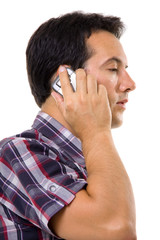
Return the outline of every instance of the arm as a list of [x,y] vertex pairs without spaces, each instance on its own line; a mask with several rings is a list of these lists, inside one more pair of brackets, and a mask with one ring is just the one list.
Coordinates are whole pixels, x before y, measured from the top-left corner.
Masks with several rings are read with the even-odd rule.
[[108,240],[127,240],[136,239],[135,228],[135,213],[134,200],[131,185],[127,174],[120,158],[115,148],[111,133],[111,114],[106,90],[103,85],[97,86],[97,83],[95,79],[89,75],[87,77],[83,70],[77,70],[77,91],[73,93],[69,83],[66,71],[60,73],[61,83],[64,97],[64,101],[58,94],[53,93],[56,99],[57,105],[67,122],[71,127],[76,136],[79,137],[82,142],[83,153],[85,158],[88,175],[88,184],[86,190],[82,190],[76,194],[76,197],[69,206],[66,207],[54,216],[49,223],[50,228],[58,235],[63,238],[69,240]]

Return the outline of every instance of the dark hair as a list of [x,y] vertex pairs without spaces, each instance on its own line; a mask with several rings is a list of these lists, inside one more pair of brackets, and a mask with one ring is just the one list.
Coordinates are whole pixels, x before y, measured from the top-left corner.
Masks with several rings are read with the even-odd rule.
[[80,12],[74,12],[67,14],[63,15],[57,18],[53,18],[42,24],[35,32],[32,36],[30,40],[26,51],[27,67],[29,81],[32,93],[39,107],[45,102],[46,98],[50,95],[51,89],[51,85],[50,80],[53,75],[56,71],[60,65],[65,64],[71,66],[73,70],[83,67],[85,62],[90,56],[89,50],[86,45],[86,39],[89,38],[92,33],[101,30],[105,30],[115,35],[115,37],[119,39],[123,33],[124,27],[123,23],[121,22],[120,18],[111,16],[104,16],[100,14],[92,13],[87,14]]

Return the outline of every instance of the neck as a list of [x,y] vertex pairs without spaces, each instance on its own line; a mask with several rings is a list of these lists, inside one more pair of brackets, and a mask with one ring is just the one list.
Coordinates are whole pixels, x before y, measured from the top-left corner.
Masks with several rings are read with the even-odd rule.
[[73,130],[70,126],[65,120],[62,114],[58,108],[57,107],[56,103],[53,98],[52,96],[49,96],[43,105],[42,104],[41,111],[42,111],[46,113],[55,119],[59,122],[73,134],[75,135]]

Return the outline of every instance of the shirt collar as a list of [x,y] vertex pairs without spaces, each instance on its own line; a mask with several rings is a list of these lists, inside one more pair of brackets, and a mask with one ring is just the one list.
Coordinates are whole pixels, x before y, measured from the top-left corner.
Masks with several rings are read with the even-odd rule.
[[75,158],[78,163],[84,166],[85,166],[83,154],[82,152],[81,141],[76,137],[67,129],[60,123],[58,121],[47,114],[41,111],[40,111],[36,117],[32,127],[35,129],[44,136],[55,143],[58,147],[64,151],[66,151]]

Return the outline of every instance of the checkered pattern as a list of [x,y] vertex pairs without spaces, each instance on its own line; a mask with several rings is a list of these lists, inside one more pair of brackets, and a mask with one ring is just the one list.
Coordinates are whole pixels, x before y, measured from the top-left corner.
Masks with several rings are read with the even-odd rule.
[[31,129],[13,137],[5,139],[0,142],[0,240],[39,240],[43,239],[48,240],[53,240],[60,239],[52,233],[48,227],[48,222],[50,218],[65,206],[69,204],[74,198],[76,193],[85,187],[87,175],[84,159],[81,148],[81,142],[57,121],[45,113],[39,112]]

